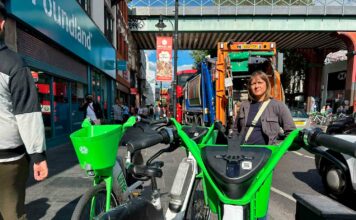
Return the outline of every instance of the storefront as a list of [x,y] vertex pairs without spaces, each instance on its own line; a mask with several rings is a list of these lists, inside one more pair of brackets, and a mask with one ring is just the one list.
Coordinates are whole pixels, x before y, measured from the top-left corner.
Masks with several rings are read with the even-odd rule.
[[95,24],[81,8],[76,1],[33,1],[11,0],[8,5],[8,9],[11,15],[9,19],[6,35],[7,43],[24,57],[30,67],[32,75],[38,89],[40,103],[45,126],[47,143],[49,147],[62,144],[68,141],[69,134],[79,128],[83,119],[83,113],[78,109],[83,102],[86,94],[91,93],[101,105],[107,118],[110,114],[108,106],[112,105],[112,95],[116,77],[115,68],[115,50]]
[[322,95],[321,106],[328,105],[332,108],[335,114],[337,107],[341,104],[338,102],[346,102],[347,105],[352,104],[347,98],[347,91],[350,91],[350,88],[347,88],[347,63],[348,62],[344,61],[337,62],[325,65],[323,69],[322,91]]
[[124,104],[128,106],[132,106],[130,104],[130,98],[129,96],[130,92],[129,75],[130,75],[127,70],[127,61],[125,60],[117,60],[117,68],[118,72],[117,76],[116,93],[116,97],[118,97],[122,102]]

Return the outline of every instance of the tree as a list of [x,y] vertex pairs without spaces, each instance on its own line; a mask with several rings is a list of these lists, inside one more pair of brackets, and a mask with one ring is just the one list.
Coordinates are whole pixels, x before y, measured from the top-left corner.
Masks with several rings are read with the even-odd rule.
[[192,50],[190,54],[194,60],[194,63],[195,67],[202,61],[203,61],[205,57],[209,55],[209,51],[207,50]]
[[195,50],[191,51],[190,55],[191,55],[194,60],[194,65],[196,69],[197,65],[205,59],[205,57],[209,56],[213,58],[216,57],[217,53],[217,49],[213,49],[211,50]]

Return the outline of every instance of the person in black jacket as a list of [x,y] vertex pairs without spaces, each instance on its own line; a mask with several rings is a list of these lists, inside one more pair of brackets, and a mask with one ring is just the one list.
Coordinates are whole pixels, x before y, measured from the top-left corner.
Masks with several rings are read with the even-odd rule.
[[46,146],[43,119],[39,103],[37,90],[29,68],[19,55],[7,48],[4,42],[4,29],[6,14],[5,6],[0,2],[0,219],[26,219],[25,208],[25,202],[26,182],[28,178],[30,166],[29,159],[33,162],[33,167],[34,179],[38,181],[44,180],[48,175],[48,170],[45,151]]
[[92,95],[87,95],[85,99],[85,101],[81,106],[79,110],[83,111],[84,113],[84,118],[88,118],[96,124],[100,124],[102,119],[103,119],[103,113],[100,104],[95,101]]

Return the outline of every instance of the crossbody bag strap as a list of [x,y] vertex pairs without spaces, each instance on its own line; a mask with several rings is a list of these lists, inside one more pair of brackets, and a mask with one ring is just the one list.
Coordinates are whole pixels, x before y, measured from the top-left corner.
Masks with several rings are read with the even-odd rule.
[[252,133],[253,130],[255,125],[256,125],[259,119],[266,108],[270,101],[270,99],[266,100],[268,101],[263,102],[261,107],[255,116],[251,124],[254,126],[249,127],[249,128],[246,134],[245,138],[245,142],[246,142]]

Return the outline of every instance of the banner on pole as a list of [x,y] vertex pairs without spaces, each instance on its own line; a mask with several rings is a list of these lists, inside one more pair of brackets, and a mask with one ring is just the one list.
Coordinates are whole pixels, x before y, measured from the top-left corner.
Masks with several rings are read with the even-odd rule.
[[172,37],[157,37],[156,40],[156,70],[156,81],[158,81],[171,82],[173,77],[172,76]]

